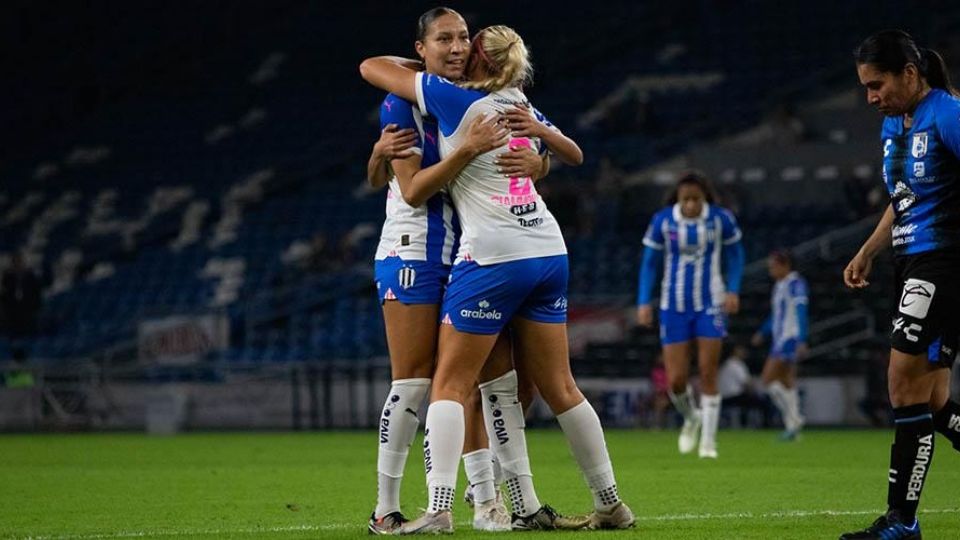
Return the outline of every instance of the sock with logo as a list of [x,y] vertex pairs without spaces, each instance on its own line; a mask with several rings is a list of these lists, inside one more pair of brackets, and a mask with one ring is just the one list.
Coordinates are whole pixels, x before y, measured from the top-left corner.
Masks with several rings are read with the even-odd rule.
[[678,412],[683,416],[685,420],[693,420],[697,413],[692,393],[688,386],[684,393],[676,394],[671,390],[668,390],[668,396]]
[[429,501],[428,512],[433,513],[451,510],[453,502],[459,464],[464,441],[465,425],[463,406],[459,403],[449,400],[439,400],[429,406],[425,424],[424,445],[424,457]]
[[934,454],[934,425],[931,412],[928,404],[923,403],[893,409],[896,429],[895,440],[892,447],[888,489],[888,508],[898,511],[903,523],[909,526],[914,522],[921,493]]
[[431,380],[426,378],[414,378],[394,380],[381,413],[379,424],[379,441],[377,466],[378,478],[378,498],[375,512],[376,518],[400,510],[400,488],[408,452],[419,425],[418,411],[429,390]]
[[618,490],[609,456],[605,442],[603,430],[598,416],[588,401],[584,399],[581,403],[558,415],[557,419],[581,471],[592,493],[595,509],[602,511],[608,511],[617,505],[620,501]]
[[468,482],[473,489],[474,499],[476,505],[483,504],[496,498],[496,490],[494,482],[494,475],[491,449],[483,448],[467,454],[463,455],[464,469]]
[[933,420],[936,431],[940,433],[950,440],[954,448],[960,451],[960,404],[950,399],[943,408],[933,414]]
[[479,385],[483,404],[484,421],[487,429],[490,448],[498,459],[511,503],[513,513],[525,517],[537,512],[541,506],[533,484],[525,437],[525,422],[523,410],[518,397],[518,381],[515,369],[502,376]]
[[715,395],[707,395],[705,394],[701,396],[702,414],[702,422],[700,443],[700,447],[712,449],[716,444],[716,435],[718,427],[721,405],[721,398],[719,394]]

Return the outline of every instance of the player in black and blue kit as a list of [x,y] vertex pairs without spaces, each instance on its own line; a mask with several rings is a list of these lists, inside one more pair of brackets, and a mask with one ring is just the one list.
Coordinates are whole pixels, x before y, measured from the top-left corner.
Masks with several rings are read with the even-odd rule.
[[889,380],[890,401],[894,408],[896,435],[891,450],[887,512],[865,530],[843,534],[840,539],[920,540],[921,534],[916,514],[922,489],[933,457],[935,431],[941,432],[960,450],[960,404],[949,400],[949,370],[955,360],[960,326],[960,212],[960,100],[951,85],[942,57],[932,49],[919,49],[907,32],[887,29],[868,38],[854,51],[859,79],[866,88],[868,102],[885,115],[881,137],[883,152],[883,177],[892,201],[877,227],[844,271],[844,281],[850,288],[865,288],[875,255],[892,243],[894,250],[896,279],[901,292],[893,324]]

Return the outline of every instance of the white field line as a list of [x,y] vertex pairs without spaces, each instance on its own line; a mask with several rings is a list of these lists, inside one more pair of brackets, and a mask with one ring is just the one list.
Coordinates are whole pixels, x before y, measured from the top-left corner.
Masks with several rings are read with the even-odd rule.
[[[121,531],[111,533],[13,537],[25,540],[91,540],[152,537],[201,536],[218,536],[251,535],[267,533],[343,531],[354,529],[360,532],[365,531],[365,522],[333,523],[327,524],[253,528],[183,530]],[[881,509],[848,511],[844,510],[797,510],[761,513],[744,512],[722,513],[700,513],[667,514],[656,516],[637,516],[637,522],[655,522],[674,521],[766,519],[799,518],[808,517],[878,515]],[[960,514],[960,508],[945,508],[943,509],[921,509],[920,514]],[[468,527],[473,523],[469,520],[456,522],[460,528]]]

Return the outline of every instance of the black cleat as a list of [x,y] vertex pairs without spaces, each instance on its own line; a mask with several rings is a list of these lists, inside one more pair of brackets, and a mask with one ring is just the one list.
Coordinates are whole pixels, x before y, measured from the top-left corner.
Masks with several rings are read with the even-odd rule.
[[543,505],[538,511],[528,516],[520,516],[514,512],[512,515],[512,530],[574,530],[586,528],[590,523],[590,516],[563,516],[556,512],[553,508],[548,505]]
[[894,511],[890,511],[875,520],[871,526],[863,530],[854,532],[845,533],[840,536],[840,540],[922,540],[919,522],[916,518],[910,527],[902,523],[898,514]]
[[401,512],[396,511],[377,518],[373,512],[368,523],[368,533],[374,535],[393,535],[402,525],[408,521]]

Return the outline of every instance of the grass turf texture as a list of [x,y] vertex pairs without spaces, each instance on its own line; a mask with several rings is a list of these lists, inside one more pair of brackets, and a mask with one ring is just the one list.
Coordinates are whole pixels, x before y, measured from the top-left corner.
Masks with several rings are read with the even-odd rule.
[[[0,537],[93,538],[157,537],[174,538],[361,538],[375,501],[376,434],[371,432],[293,434],[192,434],[166,438],[131,434],[0,436]],[[721,431],[719,438],[720,459],[714,462],[677,454],[675,432],[609,431],[607,437],[622,495],[638,516],[636,530],[546,534],[563,537],[590,534],[599,538],[690,539],[792,539],[835,538],[842,532],[868,525],[884,507],[891,431],[810,431],[797,443],[778,443],[775,432]],[[565,513],[586,513],[592,503],[559,430],[533,430],[527,433],[539,498]],[[938,435],[936,454],[923,496],[921,522],[925,539],[956,538],[960,527],[960,507],[955,495],[960,481],[960,454]],[[419,438],[412,448],[403,488],[404,513],[413,518],[426,503]],[[471,513],[462,501],[463,472],[455,510],[458,538],[489,537],[497,533],[475,533],[470,526]]]

